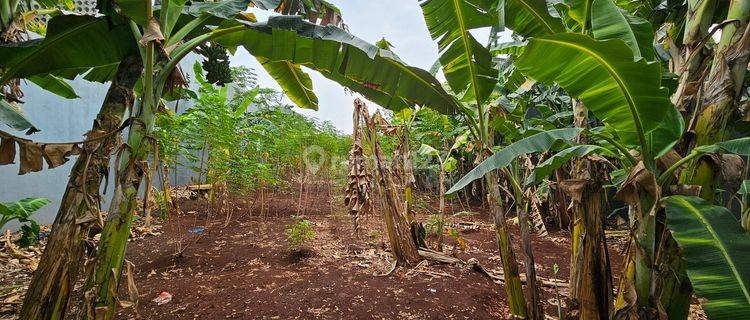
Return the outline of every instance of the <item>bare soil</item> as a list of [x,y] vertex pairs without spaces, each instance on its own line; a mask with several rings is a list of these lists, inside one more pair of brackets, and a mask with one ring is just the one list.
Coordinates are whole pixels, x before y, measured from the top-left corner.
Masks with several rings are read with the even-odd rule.
[[[298,192],[265,194],[263,216],[255,196],[245,199],[234,197],[227,203],[231,217],[208,211],[204,199],[180,201],[183,214],[172,216],[162,223],[161,235],[135,240],[128,246],[127,259],[135,264],[134,280],[138,289],[139,302],[134,307],[121,309],[117,317],[121,319],[441,319],[500,319],[509,318],[503,285],[477,272],[452,265],[425,263],[416,268],[399,268],[389,276],[378,276],[388,271],[392,262],[381,217],[377,212],[365,219],[359,236],[355,236],[341,199],[332,199],[329,190],[322,189],[308,191],[303,210],[298,207]],[[476,258],[486,269],[500,271],[500,262],[495,237],[487,212],[479,206],[471,206],[475,214],[450,216],[450,221],[465,240],[466,250],[455,253],[460,259]],[[569,267],[569,239],[566,232],[552,231],[548,236],[533,238],[538,273],[541,277],[567,279]],[[298,251],[289,251],[284,228],[291,222],[290,216],[298,212],[313,223],[316,237]],[[546,314],[558,318],[556,289],[544,287],[543,298]],[[618,243],[610,246],[613,274],[619,274],[621,259]],[[427,199],[416,217],[423,222],[428,213],[436,211],[434,201]],[[511,232],[522,271],[523,259],[517,227],[512,225]],[[170,302],[160,305],[153,301],[162,291],[173,295]],[[124,276],[120,299],[127,300],[128,295]],[[461,206],[448,208],[449,213],[462,212]],[[555,263],[559,266],[559,274],[552,274]],[[559,288],[561,299],[567,294],[564,288]],[[449,250],[457,243],[448,238]],[[196,232],[196,227],[204,227],[204,232]],[[174,255],[183,248],[182,256]]]

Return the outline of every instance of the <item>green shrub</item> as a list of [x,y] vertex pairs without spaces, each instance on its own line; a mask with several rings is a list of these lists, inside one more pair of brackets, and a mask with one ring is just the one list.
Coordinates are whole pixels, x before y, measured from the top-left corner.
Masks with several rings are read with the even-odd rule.
[[[437,236],[441,233],[442,233],[440,229],[441,224],[441,220],[439,215],[437,214],[432,214],[427,217],[427,218],[424,225],[427,233],[431,235]],[[445,226],[445,223],[442,223],[443,226]]]
[[306,219],[304,219],[298,216],[292,216],[293,223],[286,226],[286,230],[285,230],[289,247],[290,250],[295,251],[299,250],[307,241],[311,240],[315,237],[315,233],[313,229],[312,222]]
[[36,241],[40,231],[40,226],[31,216],[34,212],[50,203],[49,199],[43,198],[27,198],[14,202],[0,203],[0,229],[4,228],[4,225],[13,220],[17,220],[22,224],[21,228],[22,234],[19,244],[23,247],[29,246]]

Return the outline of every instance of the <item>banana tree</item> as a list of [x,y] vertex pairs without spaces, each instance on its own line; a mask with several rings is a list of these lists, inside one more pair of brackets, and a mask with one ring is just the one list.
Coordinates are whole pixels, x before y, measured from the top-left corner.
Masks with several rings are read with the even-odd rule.
[[[654,58],[651,46],[652,32],[648,23],[621,11],[612,1],[571,1],[557,6],[556,10],[547,11],[543,1],[507,1],[505,3],[506,25],[526,38],[528,43],[514,61],[515,67],[526,76],[545,83],[557,83],[573,97],[579,98],[586,110],[613,132],[616,144],[624,149],[634,149],[639,150],[647,170],[655,170],[655,159],[670,149],[681,135],[683,126],[678,113],[670,103],[665,89],[661,88],[661,67],[659,63],[648,62]],[[632,258],[640,264],[637,279],[640,303],[648,304],[651,273],[649,260],[653,253],[653,215],[647,213],[654,203],[645,197],[645,203],[640,203],[633,208],[646,208],[646,214],[633,212],[646,220],[638,223],[638,239],[644,249],[634,253],[641,256]],[[581,303],[583,318],[600,317],[607,313],[607,303],[583,303],[587,298],[581,295],[593,291],[586,289],[581,291],[574,290]],[[571,273],[571,280],[588,283],[606,284],[606,273],[599,273],[599,279],[586,279]],[[548,65],[540,65],[537,61],[547,61],[554,56],[556,62]],[[600,223],[592,224],[586,228],[601,230]],[[578,245],[574,245],[573,249],[575,262]],[[574,267],[573,272],[583,272]],[[592,229],[590,234],[599,234]],[[592,241],[599,242],[595,237]]]
[[[621,155],[618,160],[631,173],[620,190],[622,196],[629,195],[635,232],[627,265],[627,270],[613,317],[628,317],[655,309],[661,310],[672,318],[685,318],[691,290],[684,286],[686,279],[680,277],[679,259],[663,258],[676,255],[667,233],[656,234],[657,230],[669,230],[655,217],[664,216],[658,206],[662,191],[653,188],[656,178],[665,167],[657,167],[657,160],[669,152],[681,138],[684,127],[681,116],[668,100],[668,93],[661,86],[661,65],[650,61],[656,59],[652,52],[653,30],[644,26],[644,21],[618,8],[613,1],[566,1],[555,6],[555,10],[547,10],[544,1],[508,1],[504,2],[506,25],[526,38],[528,45],[515,50],[515,67],[526,76],[542,82],[556,82],[573,96],[580,99],[597,122],[604,124],[609,133],[597,136]],[[728,4],[730,15],[739,29],[744,31],[746,2],[733,1]],[[730,28],[723,49],[734,43],[732,51],[743,49],[742,33]],[[550,159],[553,163],[572,154],[586,154],[598,148],[576,146]],[[726,126],[726,121],[715,113],[703,126],[716,132]],[[732,87],[737,88],[741,83],[736,76],[745,74],[744,68],[719,67],[723,70],[737,71],[720,79],[734,79]],[[725,59],[717,52],[718,61],[726,66],[729,60],[744,66],[744,55]],[[707,182],[715,181],[713,176],[691,174],[692,170],[681,170],[683,176],[688,175]],[[712,6],[712,1],[690,2],[693,14],[702,6]],[[671,278],[651,267],[657,264],[677,276]],[[561,21],[566,30],[578,33],[559,33],[554,26]],[[644,7],[635,5],[630,1],[617,2],[635,8],[642,14]],[[705,183],[701,193],[714,193],[715,187]],[[693,161],[700,159],[705,162],[707,157],[688,157]],[[628,153],[637,150],[639,160]],[[657,8],[651,8],[649,15],[656,15]],[[727,29],[729,21],[718,26]],[[708,34],[700,29],[692,33]],[[727,82],[709,82],[724,86]],[[554,63],[538,64],[551,59]],[[732,109],[725,105],[722,110]],[[701,14],[712,14],[705,10]],[[717,108],[709,108],[711,113]]]
[[[475,39],[470,30],[496,26],[499,19],[496,0],[465,0],[453,1],[427,0],[419,1],[427,27],[433,40],[437,41],[440,52],[439,64],[450,88],[455,94],[453,98],[461,104],[459,110],[468,120],[478,159],[486,158],[495,142],[494,136],[490,131],[490,107],[487,102],[498,82],[498,70],[493,66],[492,55],[488,48]],[[505,282],[505,290],[509,300],[511,314],[525,318],[527,314],[526,304],[522,289],[517,263],[506,225],[504,209],[500,202],[500,192],[497,173],[491,172],[485,179],[488,199],[495,224],[499,250],[502,256]]]

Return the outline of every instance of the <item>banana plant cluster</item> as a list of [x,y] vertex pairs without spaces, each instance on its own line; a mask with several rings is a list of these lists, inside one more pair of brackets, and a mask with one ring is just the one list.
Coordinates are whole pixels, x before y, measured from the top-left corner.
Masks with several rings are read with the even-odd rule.
[[[476,142],[486,154],[481,162],[447,191],[454,194],[479,179],[486,179],[490,196],[495,192],[498,172],[514,186],[516,203],[524,203],[524,189],[550,181],[550,175],[569,168],[571,179],[557,182],[584,213],[602,215],[602,202],[586,196],[592,185],[617,188],[617,198],[627,202],[631,234],[623,273],[620,277],[616,299],[611,296],[611,277],[609,267],[591,270],[604,255],[603,218],[586,220],[580,232],[573,232],[571,287],[586,285],[571,296],[583,319],[686,318],[693,289],[710,318],[729,318],[743,314],[750,305],[747,294],[750,278],[740,253],[750,240],[739,221],[724,204],[716,201],[722,193],[718,186],[723,155],[732,154],[747,158],[747,138],[742,138],[742,124],[731,120],[744,112],[740,104],[747,87],[746,78],[750,7],[748,1],[507,0],[419,0],[429,30],[441,53],[438,64]],[[560,117],[552,117],[555,129],[539,124],[529,126],[529,119],[541,117],[527,114],[514,122],[503,109],[525,99],[518,93],[536,87],[532,95],[540,97],[539,86],[556,86],[571,98]],[[511,313],[523,317],[543,319],[534,288],[524,297],[512,279],[517,267],[504,228],[504,215],[495,215]],[[530,288],[534,285],[529,236],[524,231],[525,209],[523,205],[517,207]],[[489,43],[480,44],[471,31],[491,27]],[[497,32],[508,28],[514,41],[500,44]],[[516,170],[530,157],[538,160],[529,170]],[[579,235],[596,235],[589,246],[577,241]],[[714,43],[712,35],[721,30],[720,40]],[[580,248],[586,261],[576,262]],[[504,126],[492,128],[502,118]]]
[[[117,170],[116,187],[106,219],[100,220],[96,203],[101,176],[82,184],[96,189],[79,188],[81,178],[93,179],[88,173],[91,156],[80,157],[66,193],[40,266],[25,300],[21,319],[66,319],[71,301],[72,286],[78,278],[86,237],[100,229],[102,234],[98,250],[91,251],[92,265],[84,287],[86,300],[80,304],[80,318],[111,318],[115,315],[116,289],[118,285],[138,188],[148,167],[148,156],[153,148],[153,131],[156,111],[163,100],[185,84],[178,67],[183,58],[205,43],[216,43],[233,51],[241,47],[255,56],[293,102],[304,108],[318,108],[310,78],[300,66],[314,70],[387,108],[402,109],[418,104],[445,110],[456,110],[456,105],[437,80],[425,71],[406,65],[394,54],[353,36],[339,27],[343,25],[337,9],[325,1],[247,1],[243,0],[201,1],[167,0],[156,6],[145,0],[98,1],[99,16],[85,16],[61,12],[51,18],[44,38],[0,45],[0,83],[6,84],[15,79],[31,79],[37,76],[52,76],[71,79],[81,75],[86,80],[104,82],[114,80],[100,114],[115,123],[122,122],[122,111],[128,110],[130,126],[125,144],[117,149]],[[266,22],[257,22],[254,15],[246,11],[249,6],[276,10],[285,14],[302,14],[306,16],[274,16]],[[96,148],[92,147],[88,155],[97,156],[96,166],[104,169],[114,148]],[[3,116],[0,120],[22,130],[36,127],[27,122],[17,125],[17,119]],[[108,108],[113,105],[126,108],[118,113]],[[95,122],[94,132],[109,131],[97,129],[102,123]],[[128,75],[138,82],[123,81]]]

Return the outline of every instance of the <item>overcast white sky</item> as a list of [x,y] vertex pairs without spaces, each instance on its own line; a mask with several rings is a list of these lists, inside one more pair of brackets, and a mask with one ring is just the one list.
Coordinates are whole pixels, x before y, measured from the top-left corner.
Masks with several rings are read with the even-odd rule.
[[[430,37],[417,0],[335,0],[331,2],[340,8],[345,22],[348,26],[351,33],[371,43],[375,42],[384,37],[394,46],[393,50],[402,60],[411,65],[428,70],[437,58],[437,45]],[[329,120],[340,130],[346,133],[350,133],[352,129],[351,115],[353,100],[358,94],[353,95],[345,92],[343,87],[313,71],[307,70],[312,78],[314,91],[319,99],[319,111],[296,109],[301,113],[315,117],[321,120]],[[255,59],[242,49],[231,60],[233,65],[245,65],[255,69],[259,77],[259,84],[263,87],[280,89],[273,79],[269,77]],[[488,35],[486,31],[475,33],[481,43],[486,42]],[[268,15],[258,10],[253,10],[260,20],[265,20]],[[374,103],[370,103],[370,110],[374,108]]]

